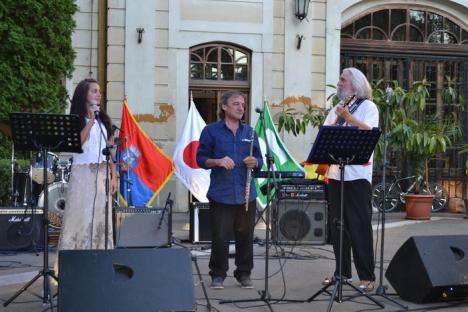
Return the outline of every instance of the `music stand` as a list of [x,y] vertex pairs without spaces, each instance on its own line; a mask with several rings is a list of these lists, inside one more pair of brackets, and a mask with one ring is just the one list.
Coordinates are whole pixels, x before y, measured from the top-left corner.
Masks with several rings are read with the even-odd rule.
[[49,114],[37,113],[10,113],[10,122],[12,130],[12,139],[17,150],[30,151],[41,151],[43,156],[44,199],[43,216],[43,246],[44,253],[42,270],[27,283],[10,298],[3,303],[4,308],[23,292],[29,288],[39,277],[43,276],[43,304],[49,303],[52,311],[53,311],[52,297],[50,291],[50,282],[49,278],[54,278],[57,282],[58,280],[53,271],[49,269],[48,248],[48,204],[47,165],[47,156],[49,151],[60,152],[71,152],[82,153],[80,134],[80,121],[78,115]]
[[342,288],[344,284],[348,285],[373,302],[382,308],[385,308],[382,304],[343,278],[342,273],[342,259],[343,237],[343,209],[344,205],[343,201],[344,193],[344,174],[346,165],[367,163],[371,156],[380,136],[381,132],[377,127],[370,130],[362,130],[355,127],[329,126],[321,126],[311,151],[306,162],[321,164],[338,164],[340,169],[340,179],[341,183],[340,198],[340,220],[339,243],[338,276],[330,283],[317,292],[306,301],[312,302],[317,296],[324,292],[330,294],[327,288],[334,286],[328,306],[327,311],[331,310],[333,303],[336,297],[337,302],[343,302]]

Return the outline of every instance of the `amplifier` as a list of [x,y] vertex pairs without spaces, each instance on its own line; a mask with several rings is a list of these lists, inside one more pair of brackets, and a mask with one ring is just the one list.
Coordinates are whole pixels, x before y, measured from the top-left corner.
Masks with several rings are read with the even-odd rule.
[[[210,243],[212,239],[211,238],[210,206],[209,203],[196,202],[191,204],[190,209],[190,229],[189,238],[192,243]],[[234,236],[233,232],[230,236],[230,241],[233,242],[234,240]]]
[[280,200],[275,203],[272,224],[272,240],[279,244],[291,245],[302,244],[316,244],[318,245],[327,243],[327,202],[322,200],[284,199],[286,200]]
[[16,208],[0,208],[0,251],[10,251],[29,250],[34,248],[39,249],[43,249],[43,236],[44,230],[42,225],[43,215],[43,209],[20,209]]
[[279,185],[278,199],[287,199],[310,200],[326,200],[326,183],[296,184],[289,184],[283,183]]
[[119,208],[115,209],[116,214],[115,223],[115,242],[116,248],[145,247],[163,247],[170,246],[172,241],[172,220],[171,209],[140,207],[142,208]]

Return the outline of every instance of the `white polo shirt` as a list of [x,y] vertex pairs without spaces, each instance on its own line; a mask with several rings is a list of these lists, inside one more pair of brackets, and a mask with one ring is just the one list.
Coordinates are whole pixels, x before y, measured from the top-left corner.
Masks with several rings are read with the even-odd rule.
[[[352,115],[357,119],[371,127],[379,127],[379,112],[377,106],[370,100],[363,101]],[[369,163],[364,165],[345,165],[345,171],[344,180],[349,181],[361,179],[365,179],[372,183],[373,159],[373,153],[369,159]],[[331,165],[327,175],[329,179],[340,180],[340,170],[338,165]],[[335,114],[336,106],[330,110],[330,111],[323,125],[334,125],[337,117],[336,112]],[[349,126],[346,122],[343,126]]]

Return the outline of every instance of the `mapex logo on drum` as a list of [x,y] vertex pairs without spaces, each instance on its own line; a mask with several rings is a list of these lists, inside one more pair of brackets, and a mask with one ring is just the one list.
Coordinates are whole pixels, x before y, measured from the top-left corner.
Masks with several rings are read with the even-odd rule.
[[29,222],[31,221],[31,217],[30,216],[26,217],[15,216],[11,216],[8,220],[8,223],[14,223],[25,222]]

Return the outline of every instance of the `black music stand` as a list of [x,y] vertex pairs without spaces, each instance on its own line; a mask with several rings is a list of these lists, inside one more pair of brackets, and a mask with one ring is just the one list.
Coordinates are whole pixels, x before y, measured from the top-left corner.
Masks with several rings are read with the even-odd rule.
[[369,160],[377,143],[381,133],[380,129],[374,128],[371,130],[361,130],[355,127],[327,126],[321,126],[311,151],[306,162],[321,164],[338,164],[340,169],[341,192],[340,193],[340,217],[338,275],[332,282],[321,289],[307,300],[309,302],[313,301],[317,296],[324,292],[330,294],[327,288],[334,286],[327,310],[330,311],[334,301],[343,302],[342,288],[344,283],[349,286],[382,308],[385,308],[382,304],[343,278],[342,273],[342,258],[343,236],[343,216],[344,174],[346,165],[355,164],[364,164]]
[[[12,130],[12,137],[16,150],[31,151],[41,151],[43,155],[43,175],[44,181],[47,181],[47,156],[49,151],[60,152],[70,152],[81,153],[80,124],[79,117],[74,115],[33,113],[10,113],[10,122]],[[44,253],[42,270],[27,283],[10,298],[3,303],[4,308],[23,292],[27,290],[38,278],[43,277],[43,304],[50,304],[51,312],[53,309],[52,296],[50,292],[50,282],[49,278],[53,278],[58,281],[53,270],[49,269],[48,248],[48,186],[46,182],[44,184],[43,235]]]

